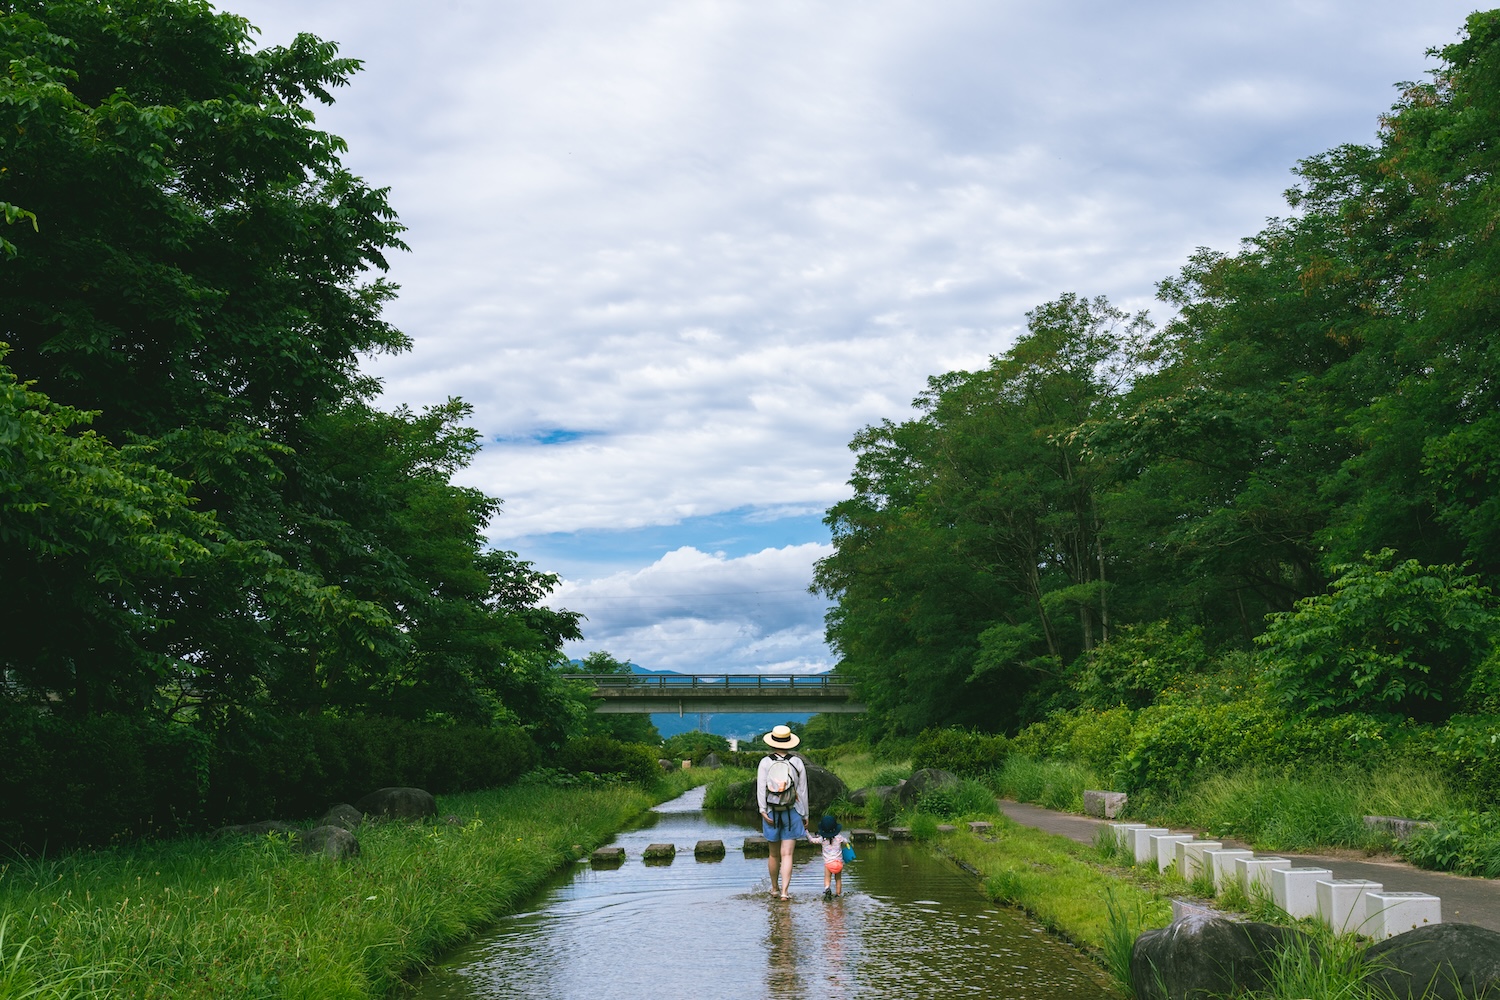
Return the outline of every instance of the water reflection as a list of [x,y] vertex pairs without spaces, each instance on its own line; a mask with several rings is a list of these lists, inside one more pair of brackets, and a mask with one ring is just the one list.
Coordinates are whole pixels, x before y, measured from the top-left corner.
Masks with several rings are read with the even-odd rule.
[[[745,859],[739,845],[755,824],[732,815],[701,813],[701,789],[659,808],[649,823],[622,834],[614,842],[627,850],[627,861],[617,869],[595,871],[582,864],[554,880],[529,910],[506,919],[491,936],[466,948],[420,983],[413,995],[421,1000],[444,998],[704,998],[770,997],[774,1000],[995,995],[1018,998],[1096,998],[1108,992],[1100,970],[1035,927],[1022,913],[990,905],[969,876],[917,846],[886,843],[862,845],[859,859],[845,870],[845,896],[824,901],[820,854],[801,851],[795,859],[791,902],[772,899],[764,858]],[[698,839],[724,839],[729,856],[714,865],[694,861],[691,849]],[[671,865],[648,868],[639,857],[651,842],[673,842],[679,853]]]

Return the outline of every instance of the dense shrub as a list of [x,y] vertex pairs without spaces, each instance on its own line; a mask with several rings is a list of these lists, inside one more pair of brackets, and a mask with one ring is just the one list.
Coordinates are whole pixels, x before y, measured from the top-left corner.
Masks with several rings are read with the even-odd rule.
[[514,780],[534,763],[535,749],[529,737],[518,728],[432,727],[400,720],[242,717],[226,721],[211,738],[190,726],[105,716],[75,722],[27,711],[12,711],[0,718],[0,802],[0,843],[23,851],[103,844],[117,839],[194,832],[229,823],[271,818],[296,819],[317,815],[336,801],[352,801],[377,787],[411,784],[439,794],[501,786]]
[[977,775],[998,769],[1002,765],[1009,750],[1009,742],[1004,736],[983,734],[954,728],[926,730],[918,736],[912,750],[912,764],[914,768],[939,768],[963,775]]
[[995,794],[989,787],[971,778],[954,784],[935,787],[922,794],[917,801],[917,811],[930,815],[946,818],[954,818],[970,814],[989,814],[995,811]]
[[599,775],[620,775],[631,781],[650,782],[657,780],[661,773],[656,749],[641,744],[625,743],[607,736],[597,735],[576,738],[567,742],[558,752],[555,759],[556,766],[573,773],[587,772]]
[[729,749],[729,742],[724,736],[698,731],[692,731],[673,735],[662,742],[660,757],[674,760],[689,759],[699,764],[709,753],[726,754]]
[[1454,716],[1442,727],[1414,727],[1396,735],[1400,755],[1413,763],[1438,768],[1458,791],[1468,794],[1481,801],[1494,802],[1500,798],[1500,716]]

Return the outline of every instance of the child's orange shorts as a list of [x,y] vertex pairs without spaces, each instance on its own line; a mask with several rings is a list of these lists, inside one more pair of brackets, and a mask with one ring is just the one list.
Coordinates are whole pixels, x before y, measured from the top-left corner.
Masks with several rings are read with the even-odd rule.
[[825,861],[825,868],[828,873],[835,875],[840,874],[844,866],[843,860]]

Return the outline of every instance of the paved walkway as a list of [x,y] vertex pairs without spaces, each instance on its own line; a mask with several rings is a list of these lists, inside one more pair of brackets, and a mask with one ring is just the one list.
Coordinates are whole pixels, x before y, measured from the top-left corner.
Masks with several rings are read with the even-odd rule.
[[[1387,891],[1420,891],[1441,897],[1442,920],[1451,923],[1469,923],[1500,931],[1500,880],[1473,878],[1419,869],[1400,861],[1362,858],[1331,857],[1281,852],[1278,856],[1285,856],[1301,865],[1330,869],[1337,878],[1358,878],[1381,882]],[[1049,810],[1034,805],[1001,800],[999,805],[1003,813],[1019,823],[1083,843],[1093,843],[1099,829],[1107,821]],[[1247,847],[1239,842],[1225,841],[1225,847]]]

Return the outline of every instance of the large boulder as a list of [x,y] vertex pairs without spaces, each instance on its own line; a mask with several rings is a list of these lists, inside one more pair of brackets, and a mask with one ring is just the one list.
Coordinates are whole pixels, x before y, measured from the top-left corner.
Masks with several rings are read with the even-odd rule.
[[1304,939],[1306,948],[1315,947],[1302,931],[1263,923],[1232,921],[1219,916],[1191,915],[1165,928],[1142,933],[1134,944],[1130,960],[1131,984],[1138,1000],[1206,1000],[1210,997],[1267,987],[1277,951],[1295,938]]
[[914,806],[923,794],[936,789],[958,784],[960,780],[956,774],[945,770],[930,768],[916,770],[900,787],[899,800],[903,806]]
[[222,827],[213,832],[215,836],[264,836],[272,833],[296,839],[301,832],[296,826],[282,821],[269,820]]
[[347,803],[338,803],[328,809],[318,822],[318,826],[330,825],[340,827],[351,832],[356,830],[362,825],[364,817],[363,813]]
[[306,854],[321,854],[330,860],[340,860],[360,856],[360,845],[352,832],[340,826],[330,825],[322,825],[302,834],[297,843],[297,849]]
[[1430,924],[1375,943],[1365,951],[1365,961],[1371,969],[1370,983],[1380,995],[1405,1000],[1422,997],[1437,1000],[1454,1000],[1500,994],[1500,933],[1470,923]]
[[849,793],[848,798],[851,803],[862,806],[866,805],[873,800],[878,801],[888,799],[898,795],[901,785],[866,786]]
[[722,768],[723,764],[718,754],[710,752],[703,760],[700,766],[705,768],[714,769]]
[[366,795],[355,803],[355,808],[367,815],[406,820],[424,819],[436,815],[437,811],[434,797],[424,790],[406,787],[385,787]]

